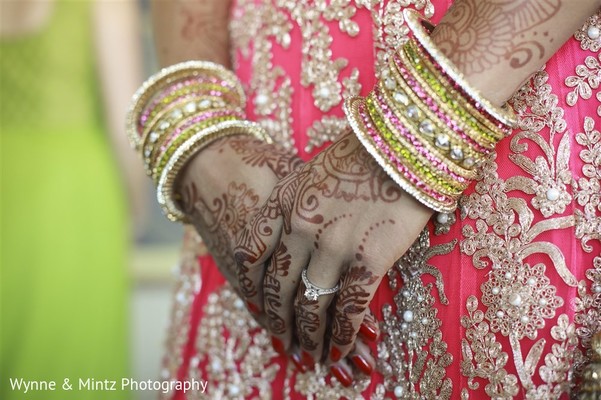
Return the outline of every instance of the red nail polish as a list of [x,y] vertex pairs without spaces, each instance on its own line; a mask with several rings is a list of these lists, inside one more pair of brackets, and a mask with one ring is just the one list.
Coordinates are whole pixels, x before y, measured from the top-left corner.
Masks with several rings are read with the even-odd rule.
[[329,368],[331,372],[342,385],[347,387],[351,385],[352,381],[352,379],[350,375],[341,367],[337,365],[334,365]]
[[341,356],[342,355],[340,350],[336,347],[335,346],[331,348],[330,354],[330,358],[333,362],[337,362],[340,360]]
[[249,301],[247,301],[246,304],[248,309],[251,313],[256,315],[260,313],[258,306],[257,306],[253,303]]
[[299,372],[304,373],[306,372],[306,369],[302,361],[301,356],[295,353],[290,356],[291,360],[298,370]]
[[354,355],[351,359],[358,369],[362,372],[367,375],[371,375],[371,374],[373,370],[372,366],[361,356],[359,355]]
[[272,336],[272,345],[275,350],[280,354],[284,355],[286,353],[284,345],[282,341],[276,337],[274,336]]
[[377,337],[377,331],[371,326],[364,323],[363,322],[360,326],[359,332],[361,336],[370,341],[376,341]]
[[312,356],[308,352],[304,351],[301,354],[303,363],[306,367],[313,368],[315,364],[315,362]]

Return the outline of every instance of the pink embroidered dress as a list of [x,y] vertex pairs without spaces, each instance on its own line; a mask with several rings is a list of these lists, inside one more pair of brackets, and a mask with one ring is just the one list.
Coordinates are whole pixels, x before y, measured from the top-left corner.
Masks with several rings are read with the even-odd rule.
[[[242,303],[222,279],[209,256],[198,257],[195,233],[187,235],[165,361],[164,379],[208,380],[207,393],[172,393],[167,396],[175,399],[302,398],[436,399],[526,398],[539,399],[568,398],[577,370],[585,363],[591,335],[601,329],[601,97],[600,12],[588,19],[582,28],[514,97],[511,103],[519,116],[519,128],[499,144],[496,154],[485,164],[479,179],[467,191],[454,214],[437,214],[405,256],[390,271],[370,306],[381,323],[382,336],[373,353],[378,355],[377,371],[369,378],[357,374],[353,387],[345,388],[319,366],[315,372],[300,373],[272,349],[269,336],[254,323]],[[238,0],[232,11],[231,30],[236,70],[248,91],[248,117],[261,123],[279,142],[308,160],[348,127],[340,106],[346,96],[368,93],[389,53],[409,34],[400,11],[407,7],[415,8],[437,23],[451,3],[447,1],[413,0],[297,0]],[[472,68],[485,68],[476,61]],[[494,51],[484,55],[494,58]]]

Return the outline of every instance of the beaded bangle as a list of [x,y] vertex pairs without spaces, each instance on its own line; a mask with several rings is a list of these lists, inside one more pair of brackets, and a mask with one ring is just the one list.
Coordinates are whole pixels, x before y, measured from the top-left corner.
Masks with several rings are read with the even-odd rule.
[[466,98],[472,99],[476,108],[491,117],[497,120],[499,128],[509,130],[517,125],[517,118],[511,109],[507,107],[497,107],[481,95],[479,91],[471,86],[463,75],[457,68],[436,46],[430,37],[429,32],[424,26],[424,23],[431,27],[433,26],[426,20],[416,10],[405,9],[403,13],[404,18],[416,41],[430,56],[441,72],[451,81],[461,88]]
[[258,124],[245,120],[243,109],[246,101],[242,86],[235,75],[218,64],[201,61],[189,61],[165,68],[147,80],[134,95],[127,117],[127,133],[131,144],[142,156],[147,174],[152,177],[157,186],[157,198],[167,217],[174,221],[185,221],[185,216],[177,206],[173,186],[180,171],[193,156],[217,139],[232,135],[249,135],[268,143],[273,141]]
[[167,89],[183,81],[194,79],[198,80],[209,79],[216,79],[219,87],[224,91],[232,94],[232,100],[230,104],[244,109],[245,103],[245,97],[243,88],[234,73],[229,71],[222,66],[211,62],[201,61],[187,61],[165,68],[145,81],[134,95],[130,109],[127,116],[127,133],[130,141],[136,150],[139,150],[140,140],[140,130],[144,125],[146,121],[140,118],[147,115],[143,110],[152,103],[152,98],[159,96]]
[[214,141],[227,136],[244,134],[253,136],[268,143],[273,141],[258,124],[248,121],[239,121],[228,121],[220,122],[200,130],[190,137],[177,147],[162,169],[158,178],[157,187],[157,199],[163,210],[168,218],[173,221],[178,221],[187,222],[185,214],[183,214],[177,205],[177,200],[173,188],[178,174],[189,160],[197,153]]
[[459,197],[476,176],[475,167],[493,150],[497,142],[510,132],[516,119],[511,110],[494,106],[468,85],[466,80],[432,44],[416,12],[405,10],[405,17],[414,35],[397,53],[390,58],[388,68],[382,71],[381,78],[366,98],[353,97],[345,101],[344,110],[352,128],[361,143],[394,181],[423,204],[439,212],[451,212],[456,208]]

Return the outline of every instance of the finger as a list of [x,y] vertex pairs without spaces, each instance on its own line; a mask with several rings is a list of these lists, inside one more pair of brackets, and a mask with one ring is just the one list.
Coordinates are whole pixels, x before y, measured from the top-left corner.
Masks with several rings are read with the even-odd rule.
[[342,360],[330,366],[330,371],[333,377],[344,386],[348,387],[352,384],[353,380],[353,374],[351,369],[344,360]]
[[[301,280],[297,293],[295,304],[296,326],[296,330],[299,342],[302,350],[302,354],[306,364],[312,366],[314,363],[322,360],[324,353],[325,335],[328,319],[328,308],[335,297],[335,293],[322,295],[315,298],[307,291],[307,286],[305,282]],[[333,288],[338,284],[340,273],[342,267],[334,268],[327,268],[323,261],[324,257],[317,257],[311,259],[306,271],[306,277],[309,282],[318,287],[323,288]]]
[[369,304],[373,297],[382,277],[374,274],[371,270],[364,266],[352,266],[345,274],[342,279],[340,293],[339,291],[333,311],[332,330],[329,357],[331,362],[335,362],[347,356],[353,345],[361,325],[368,310]]
[[380,328],[376,318],[369,307],[365,315],[363,321],[360,326],[358,334],[365,340],[371,342],[376,342],[380,334]]
[[284,234],[269,262],[263,281],[263,303],[269,329],[271,333],[281,341],[284,348],[287,349],[291,346],[294,323],[294,301],[300,281],[301,272],[309,262],[310,255],[301,245],[299,240],[295,240],[293,235]]
[[270,198],[268,201],[237,238],[234,256],[236,260],[239,288],[250,312],[256,315],[263,313],[263,302],[262,283],[265,271],[265,263],[269,260],[279,241],[282,229],[282,217],[278,210],[277,203]]
[[349,354],[348,359],[350,359],[355,369],[359,372],[366,375],[371,375],[375,367],[375,360],[371,353],[371,349],[369,347],[361,338],[357,338],[354,345],[353,349]]

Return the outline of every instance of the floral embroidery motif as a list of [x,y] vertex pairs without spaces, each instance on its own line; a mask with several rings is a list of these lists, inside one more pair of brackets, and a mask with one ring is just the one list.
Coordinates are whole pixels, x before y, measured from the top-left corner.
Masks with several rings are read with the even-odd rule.
[[293,89],[291,81],[282,68],[273,64],[273,47],[275,43],[285,49],[290,46],[292,25],[287,13],[273,6],[267,2],[257,3],[252,0],[238,0],[230,26],[231,37],[234,51],[239,51],[244,58],[250,57],[254,70],[247,89],[247,95],[253,102],[256,119],[278,143],[290,150],[294,150],[294,145],[292,123],[292,101]]
[[[585,100],[590,99],[594,89],[598,89],[601,81],[601,53],[600,53],[597,60],[594,56],[587,56],[585,60],[585,65],[578,65],[576,68],[576,76],[570,76],[565,80],[566,86],[575,88],[567,95],[566,100],[567,104],[571,106],[575,105],[579,97]],[[597,92],[597,98],[599,95]]]
[[[199,324],[196,345],[197,354],[190,360],[189,379],[208,380],[207,391],[202,398],[212,399],[221,398],[246,398],[250,396],[262,399],[271,398],[272,392],[271,382],[275,379],[280,367],[274,360],[278,356],[272,347],[270,337],[265,330],[261,329],[247,311],[243,301],[226,284],[217,292],[209,295],[207,303],[204,307],[204,316]],[[202,396],[199,392],[194,394]]]
[[574,35],[575,39],[579,41],[580,45],[583,50],[590,50],[597,53],[601,48],[601,9],[599,12],[590,17],[586,20],[584,24]]
[[[501,179],[494,155],[487,161],[473,193],[463,198],[460,214],[441,214],[434,218],[435,235],[446,235],[457,218],[463,219],[463,240],[432,246],[425,231],[408,252],[389,273],[387,281],[395,295],[392,303],[383,305],[382,339],[378,345],[378,372],[384,377],[370,397],[374,400],[395,397],[411,399],[450,398],[453,390],[467,400],[472,392],[481,389],[492,398],[510,398],[524,393],[530,399],[551,399],[569,391],[573,364],[579,366],[587,359],[576,346],[585,345],[594,331],[601,329],[601,257],[594,257],[593,267],[583,272],[586,279],[578,282],[559,247],[543,237],[552,231],[574,229],[584,251],[593,251],[592,241],[601,239],[601,136],[592,118],[586,118],[583,132],[571,137],[557,97],[552,92],[547,73],[541,70],[513,99],[513,105],[520,116],[520,130],[511,140],[510,160],[523,174]],[[412,5],[430,17],[434,12],[430,0],[325,0],[303,1],[279,0],[237,0],[231,27],[235,51],[253,64],[253,73],[246,89],[258,120],[281,143],[290,149],[294,148],[292,110],[293,86],[284,69],[274,63],[275,45],[288,50],[294,29],[298,28],[303,40],[302,87],[310,89],[314,106],[325,114],[309,126],[307,152],[335,139],[348,128],[345,119],[330,115],[346,96],[360,92],[359,71],[348,67],[345,57],[332,58],[332,40],[331,29],[353,38],[360,28],[353,20],[359,8],[367,9],[372,15],[376,74],[384,64],[390,51],[407,37],[401,10]],[[345,389],[321,367],[305,375],[291,370],[281,371],[268,337],[252,320],[239,300],[227,285],[209,297],[198,331],[195,356],[190,361],[189,378],[209,379],[210,398],[272,398],[271,381],[285,373],[285,399],[293,392],[309,398],[363,398],[361,392],[369,386],[369,379],[360,379]],[[483,275],[483,283],[465,300],[466,310],[462,318],[461,360],[453,358],[444,339],[442,321],[437,306],[447,304],[441,272],[435,266],[433,256],[451,254],[458,249],[472,260],[475,272]],[[183,273],[175,312],[176,324],[171,328],[169,356],[163,377],[174,379],[181,363],[191,301],[200,286],[195,257]],[[565,82],[572,90],[565,99],[569,106],[591,98],[601,79],[599,56],[589,56]],[[581,35],[595,34],[601,14],[595,15],[575,36],[582,48],[592,50],[596,44]],[[574,322],[560,310],[570,306],[560,298],[571,287],[577,287]],[[567,166],[575,146],[581,146],[582,177],[573,177]],[[467,388],[454,385],[447,370],[455,362],[467,380]],[[528,260],[531,255],[544,255],[545,262]],[[537,337],[543,328],[547,333],[544,338]],[[576,204],[581,207],[566,215]]]
[[[188,333],[190,328],[189,321],[192,304],[194,297],[200,290],[201,283],[198,263],[197,259],[200,254],[206,254],[207,250],[195,230],[190,226],[186,226],[185,231],[181,258],[174,290],[174,297],[169,328],[167,334],[165,355],[161,372],[161,380],[176,380],[179,369],[183,362],[183,349],[188,337]],[[167,399],[171,397],[172,393],[162,393],[160,398]]]
[[583,207],[583,211],[575,210],[576,220],[576,237],[582,240],[583,249],[588,252],[592,251],[592,247],[587,243],[594,239],[601,240],[601,132],[595,129],[595,124],[592,118],[586,116],[584,124],[584,133],[580,133],[576,134],[576,142],[584,148],[580,153],[580,157],[584,164],[582,168],[583,177],[573,182],[575,198],[579,205]]
[[456,241],[431,247],[428,230],[424,230],[410,249],[389,272],[388,279],[391,289],[397,292],[394,298],[394,305],[385,305],[382,310],[383,316],[382,329],[383,337],[378,346],[378,369],[384,377],[383,389],[378,390],[372,400],[380,399],[385,391],[393,392],[397,398],[410,399],[447,399],[451,397],[452,383],[445,370],[453,361],[452,355],[447,352],[447,344],[442,340],[441,322],[436,316],[438,311],[434,306],[436,300],[432,293],[432,283],[424,284],[421,276],[428,274],[434,277],[440,303],[448,304],[443,285],[441,271],[428,263],[429,259],[438,255],[445,255],[451,252],[456,245]]

